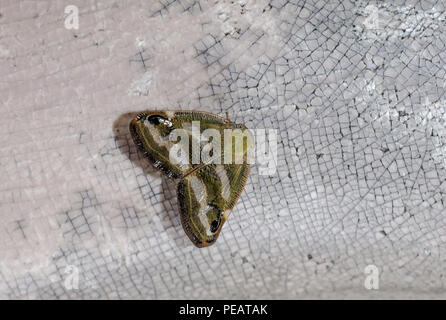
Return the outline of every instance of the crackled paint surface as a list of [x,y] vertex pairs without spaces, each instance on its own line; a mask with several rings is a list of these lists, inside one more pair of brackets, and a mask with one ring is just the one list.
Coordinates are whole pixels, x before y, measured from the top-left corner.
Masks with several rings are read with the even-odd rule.
[[[446,184],[445,9],[442,1],[262,1],[206,1],[184,0],[154,1],[72,1],[79,9],[79,30],[67,30],[64,26],[64,5],[61,1],[1,1],[0,12],[0,298],[312,298],[327,297],[350,298],[416,297],[445,298],[446,220],[445,200]],[[137,153],[128,131],[131,112],[150,108],[206,111],[222,115],[227,111],[231,120],[251,128],[273,128],[279,131],[277,174],[262,176],[254,165],[244,192],[216,245],[197,250],[182,232],[174,187]],[[364,269],[370,264],[380,269],[379,290],[366,290]]]

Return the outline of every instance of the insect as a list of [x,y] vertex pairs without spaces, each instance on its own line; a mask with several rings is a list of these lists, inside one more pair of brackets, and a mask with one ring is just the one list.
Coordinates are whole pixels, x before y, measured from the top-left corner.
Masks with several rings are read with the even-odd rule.
[[250,167],[249,157],[252,151],[252,133],[243,125],[236,124],[227,119],[210,113],[198,111],[173,111],[159,110],[139,113],[130,123],[130,129],[134,142],[154,166],[176,182],[180,217],[184,231],[193,243],[198,247],[205,247],[213,244],[217,239],[224,223],[235,206],[242,192],[248,177]]

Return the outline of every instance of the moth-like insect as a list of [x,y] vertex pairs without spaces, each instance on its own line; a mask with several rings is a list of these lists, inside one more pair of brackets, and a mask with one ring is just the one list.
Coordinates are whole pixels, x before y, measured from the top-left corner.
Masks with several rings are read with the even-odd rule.
[[217,239],[224,223],[237,202],[243,190],[247,180],[250,167],[248,158],[252,149],[252,134],[245,126],[231,122],[228,117],[224,118],[211,113],[196,111],[173,111],[159,110],[139,113],[130,123],[130,129],[134,142],[155,167],[159,169],[177,183],[177,193],[181,223],[186,234],[197,247],[205,247],[213,244]]

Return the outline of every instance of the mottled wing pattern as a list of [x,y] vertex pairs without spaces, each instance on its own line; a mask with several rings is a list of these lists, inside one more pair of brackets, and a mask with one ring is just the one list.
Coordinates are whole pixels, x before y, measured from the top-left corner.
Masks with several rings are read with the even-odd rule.
[[[175,127],[172,120],[173,114],[168,111],[153,111],[141,113],[132,120],[130,124],[130,131],[135,143],[148,159],[152,162],[154,166],[162,171],[171,178],[180,178],[190,170],[193,169],[191,165],[172,164],[169,158],[169,153],[174,144],[175,143],[169,140],[169,135]],[[177,128],[179,128],[178,123]]]
[[208,164],[198,169],[181,180],[178,185],[178,197],[180,208],[180,214],[183,227],[185,231],[194,244],[199,247],[209,246],[215,242],[225,221],[234,207],[242,192],[247,180],[250,168],[249,163],[245,162],[242,164]]
[[[192,121],[200,121],[201,125],[201,131],[210,128],[214,128],[218,130],[228,125],[224,118],[206,112],[188,111],[147,111],[139,114],[130,122],[130,129],[134,142],[145,155],[153,164],[154,166],[162,171],[171,178],[176,179],[181,178],[201,164],[192,164],[192,153],[189,154],[189,165],[182,161],[178,164],[173,164],[169,158],[170,150],[177,143],[170,140],[170,135],[174,129],[184,129],[189,132],[191,137],[191,132]],[[192,142],[190,137],[189,141]]]
[[[152,163],[171,178],[179,180],[177,188],[181,219],[184,230],[193,243],[199,247],[209,246],[215,242],[225,221],[239,198],[246,183],[250,168],[245,152],[242,164],[224,164],[204,163],[183,165],[170,163],[169,152],[175,143],[171,141],[169,136],[174,129],[180,128],[190,131],[190,138],[192,121],[200,121],[200,131],[202,132],[207,129],[215,129],[220,132],[222,139],[222,155],[224,151],[223,143],[224,129],[247,129],[243,126],[235,124],[221,117],[206,112],[188,111],[149,111],[140,114],[131,121],[130,128],[134,141]],[[189,163],[192,163],[192,153],[189,153]]]

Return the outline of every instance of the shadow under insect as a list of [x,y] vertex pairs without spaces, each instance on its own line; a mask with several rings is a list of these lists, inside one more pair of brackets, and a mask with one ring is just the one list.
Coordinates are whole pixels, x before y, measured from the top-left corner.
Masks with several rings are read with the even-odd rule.
[[150,186],[150,180],[161,179],[161,191],[159,192],[151,188],[144,188],[138,182],[138,186],[142,197],[146,203],[147,208],[153,208],[153,200],[163,208],[161,222],[168,234],[176,243],[180,247],[191,246],[184,236],[180,219],[178,214],[179,208],[176,193],[177,184],[162,174],[148,161],[143,153],[135,144],[130,133],[129,124],[134,117],[139,113],[137,112],[129,112],[122,115],[115,120],[113,124],[113,130],[115,142],[120,151],[132,162],[133,166],[140,168],[144,177],[143,182],[145,179]]
[[[177,188],[179,214],[182,227],[193,244],[198,247],[206,247],[215,243],[224,224],[239,198],[247,181],[250,166],[248,160],[248,141],[252,141],[252,136],[248,129],[243,125],[233,123],[228,118],[224,118],[211,113],[199,111],[181,111],[155,110],[123,115],[116,126],[119,135],[121,130],[125,130],[125,124],[129,123],[128,134],[125,134],[125,145],[129,145],[128,154],[132,160],[132,154],[131,139],[140,152],[134,151],[138,155],[142,154],[144,159],[138,159],[138,165],[146,171],[145,163],[149,162],[172,180]],[[222,154],[231,161],[220,162]],[[238,141],[237,145],[232,145],[232,139]],[[232,162],[233,158],[240,160]],[[192,143],[192,152],[188,152],[191,148]]]

